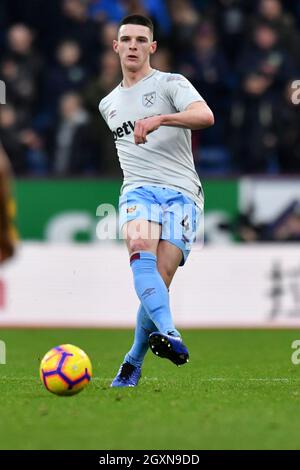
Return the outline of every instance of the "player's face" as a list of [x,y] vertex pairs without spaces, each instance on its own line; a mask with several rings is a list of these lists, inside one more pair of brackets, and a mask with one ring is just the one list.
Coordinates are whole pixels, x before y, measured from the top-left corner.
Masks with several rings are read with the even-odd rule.
[[156,42],[152,40],[152,35],[150,30],[148,27],[140,25],[134,25],[129,24],[121,26],[119,31],[118,40],[113,42],[113,48],[119,55],[122,67],[130,71],[134,72],[142,69],[144,65],[149,63],[149,56],[155,52],[157,46]]

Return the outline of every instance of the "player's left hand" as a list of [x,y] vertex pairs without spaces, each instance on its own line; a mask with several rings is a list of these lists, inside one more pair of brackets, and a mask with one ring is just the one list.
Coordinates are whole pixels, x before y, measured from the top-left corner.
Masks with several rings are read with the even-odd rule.
[[160,127],[161,123],[161,116],[154,116],[147,118],[136,121],[134,131],[134,136],[135,144],[144,144],[148,141],[147,140],[146,136],[150,133],[156,130]]

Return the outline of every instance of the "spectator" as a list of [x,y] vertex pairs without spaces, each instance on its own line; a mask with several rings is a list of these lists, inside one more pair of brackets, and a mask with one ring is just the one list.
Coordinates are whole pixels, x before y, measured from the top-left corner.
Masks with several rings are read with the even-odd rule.
[[199,157],[199,164],[196,162],[199,171],[220,172],[228,172],[230,169],[229,155],[225,148],[225,136],[228,107],[230,104],[231,87],[233,86],[233,78],[226,58],[219,46],[216,32],[212,24],[208,22],[203,22],[196,32],[193,42],[193,47],[185,56],[179,69],[181,73],[191,80],[194,85],[212,107],[215,117],[215,125],[209,129],[204,133],[200,132],[194,133],[194,141],[198,137],[200,145],[200,151],[195,151],[196,158]]
[[45,109],[53,116],[57,109],[57,105],[62,95],[70,91],[80,91],[84,86],[87,80],[87,71],[81,61],[82,52],[79,45],[74,40],[63,40],[57,50],[56,56],[57,62],[53,67],[49,69],[46,80],[44,96],[45,104]]
[[33,47],[34,35],[33,31],[25,25],[18,24],[13,26],[8,30],[7,39],[7,48],[6,53],[9,57],[13,57],[18,64],[27,68],[35,79],[38,79],[39,75],[41,71],[42,64],[42,60],[39,54],[35,51]]
[[1,106],[0,121],[0,139],[9,156],[13,168],[16,175],[44,175],[47,170],[47,159],[42,138],[32,127],[23,127],[17,117],[16,111],[14,107],[10,105]]
[[118,32],[118,24],[112,22],[108,22],[103,25],[103,27],[101,31],[101,42],[104,50],[107,49],[111,49],[112,47],[113,40],[117,38]]
[[264,21],[274,28],[279,34],[281,44],[286,51],[288,51],[299,64],[299,60],[298,45],[300,40],[299,35],[295,27],[295,21],[292,15],[283,10],[282,2],[279,0],[260,0],[258,4],[258,16],[254,17],[252,21],[255,23],[260,20]]
[[[215,23],[222,46],[223,51],[228,61],[233,65],[235,64],[236,60],[239,56],[245,37],[247,19],[247,15],[253,10],[255,3],[251,0],[214,0],[208,2],[205,12],[211,20]],[[197,4],[200,0],[195,0]]]
[[172,39],[172,50],[176,52],[177,55],[184,56],[187,50],[187,45],[191,44],[195,32],[198,26],[199,22],[200,15],[189,0],[172,0],[168,2],[172,23],[172,27],[170,36]]
[[80,96],[73,92],[64,94],[60,99],[59,118],[57,127],[49,135],[48,146],[52,173],[57,176],[88,174],[96,171],[97,166],[95,149],[91,138],[90,121],[88,113],[84,108]]
[[191,50],[186,53],[179,70],[190,79],[198,90],[203,93],[206,99],[211,105],[215,113],[224,106],[230,91],[232,81],[232,77],[230,71],[226,58],[223,53],[218,44],[218,39],[214,27],[209,23],[203,23],[196,32],[193,41]]
[[233,102],[230,124],[231,124],[230,143],[237,171],[248,174],[255,173],[276,173],[278,170],[276,158],[276,139],[273,133],[275,109],[273,98],[270,92],[273,78],[265,75],[252,72],[247,75],[243,80],[241,89],[239,95]]
[[16,175],[22,175],[26,174],[28,170],[26,152],[26,148],[21,138],[21,130],[19,124],[17,120],[17,116],[16,111],[13,106],[9,105],[1,105],[0,114],[0,139],[5,150],[9,157],[13,170]]
[[20,113],[24,115],[24,119],[32,117],[38,105],[38,101],[40,90],[42,64],[42,60],[39,54],[33,49],[33,42],[34,36],[32,31],[24,25],[19,24],[11,27],[8,32],[7,37],[7,47],[1,67],[3,77],[7,85],[8,100],[20,109]]
[[99,28],[101,28],[101,24],[90,18],[88,14],[88,2],[81,0],[62,0],[62,15],[59,19],[58,26],[59,30],[58,33],[59,41],[62,41],[66,37],[71,39],[75,42],[79,44],[82,51],[82,56],[85,66],[89,68],[93,63],[93,57],[95,53],[99,53],[101,49],[98,38],[99,38]]
[[288,52],[281,47],[279,39],[280,39],[279,34],[275,28],[264,22],[260,22],[254,28],[251,42],[246,45],[245,49],[238,62],[238,71],[241,77],[253,72],[267,76],[272,79],[273,85],[278,90],[288,80],[295,74],[296,66]]
[[93,139],[97,147],[97,153],[101,156],[102,167],[105,174],[111,176],[121,176],[120,169],[117,159],[114,143],[109,129],[103,120],[99,118],[99,101],[105,96],[121,81],[120,67],[118,57],[112,50],[107,50],[100,59],[98,76],[89,83],[83,94],[86,106],[91,116],[91,126],[93,135]]

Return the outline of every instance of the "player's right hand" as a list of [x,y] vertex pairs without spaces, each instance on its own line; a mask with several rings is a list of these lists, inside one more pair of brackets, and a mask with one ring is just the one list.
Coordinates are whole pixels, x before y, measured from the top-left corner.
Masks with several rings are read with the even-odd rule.
[[146,136],[159,128],[161,124],[162,116],[160,115],[155,115],[157,116],[153,116],[139,120],[136,121],[134,131],[134,140],[136,145],[142,144],[146,144],[147,140]]

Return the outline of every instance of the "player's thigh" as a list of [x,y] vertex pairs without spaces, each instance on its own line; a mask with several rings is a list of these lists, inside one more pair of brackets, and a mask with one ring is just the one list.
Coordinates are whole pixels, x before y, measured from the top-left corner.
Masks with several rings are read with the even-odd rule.
[[167,287],[169,287],[171,283],[176,271],[180,264],[182,260],[182,251],[178,247],[171,243],[165,240],[160,240],[157,250],[157,266],[160,273]]
[[200,210],[191,199],[181,193],[177,192],[170,198],[169,203],[163,214],[162,221],[162,232],[161,239],[167,241],[171,244],[177,246],[177,253],[181,253],[180,267],[184,265],[188,257],[194,242],[196,238],[196,234]]
[[143,219],[134,219],[124,224],[122,228],[123,236],[126,242],[127,247],[129,254],[140,251],[147,251],[151,252],[156,255],[159,242],[161,234],[161,226],[158,222],[153,222]]

